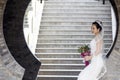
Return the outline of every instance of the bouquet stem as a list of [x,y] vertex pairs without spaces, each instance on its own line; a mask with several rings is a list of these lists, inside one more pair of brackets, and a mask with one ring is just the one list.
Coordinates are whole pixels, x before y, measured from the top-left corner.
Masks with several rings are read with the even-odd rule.
[[89,61],[85,61],[85,66],[88,66],[89,65]]

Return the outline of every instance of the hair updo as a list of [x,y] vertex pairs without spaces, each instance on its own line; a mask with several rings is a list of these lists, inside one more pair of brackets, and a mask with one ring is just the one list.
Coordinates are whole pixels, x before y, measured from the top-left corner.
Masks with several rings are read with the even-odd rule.
[[[96,21],[91,24],[94,25],[95,25],[98,30],[99,28],[100,33],[102,30],[102,22],[99,21],[99,22]],[[100,26],[100,24],[101,24],[101,25]]]

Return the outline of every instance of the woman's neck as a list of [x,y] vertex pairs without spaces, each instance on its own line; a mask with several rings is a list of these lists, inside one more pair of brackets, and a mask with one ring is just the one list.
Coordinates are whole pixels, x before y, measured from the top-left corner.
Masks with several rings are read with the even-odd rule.
[[98,36],[99,34],[100,33],[96,33],[95,36]]

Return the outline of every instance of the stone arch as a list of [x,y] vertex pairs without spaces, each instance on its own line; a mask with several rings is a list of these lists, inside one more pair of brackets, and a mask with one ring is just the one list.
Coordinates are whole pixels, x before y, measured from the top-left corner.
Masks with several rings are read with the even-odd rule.
[[106,57],[109,57],[115,45],[117,39],[119,26],[119,20],[118,15],[119,17],[117,7],[114,1],[112,0],[108,0],[110,1],[112,6],[113,6],[113,9],[115,13],[115,17],[117,22],[116,21],[117,24],[116,25],[117,29],[116,27],[116,32],[115,41],[114,41],[112,46]]
[[[6,5],[4,10],[3,21],[3,33],[2,37],[4,37],[5,41],[4,40],[4,44],[7,44],[7,46],[5,45],[7,51],[7,55],[12,54],[12,56],[13,56],[15,60],[14,60],[8,63],[11,63],[16,60],[17,61],[16,64],[16,68],[14,68],[15,65],[11,67],[14,74],[14,76],[17,72],[20,75],[18,75],[15,76],[19,77],[21,75],[19,73],[20,70],[21,74],[25,73],[24,74],[22,80],[35,80],[37,76],[37,74],[41,64],[33,55],[28,48],[24,38],[23,29],[23,19],[25,12],[26,9],[28,5],[31,0],[7,0]],[[20,68],[25,69],[25,71],[23,72],[22,73]],[[16,70],[13,69],[17,69],[17,71]],[[18,66],[19,64],[19,68]],[[16,73],[14,72],[16,71]],[[10,59],[10,56],[9,57]]]

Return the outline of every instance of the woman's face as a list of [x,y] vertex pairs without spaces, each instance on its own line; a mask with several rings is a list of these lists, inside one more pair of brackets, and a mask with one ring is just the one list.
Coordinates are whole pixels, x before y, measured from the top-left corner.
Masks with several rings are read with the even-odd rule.
[[97,34],[99,33],[99,29],[97,29],[96,25],[93,24],[91,28],[91,32],[96,35]]

